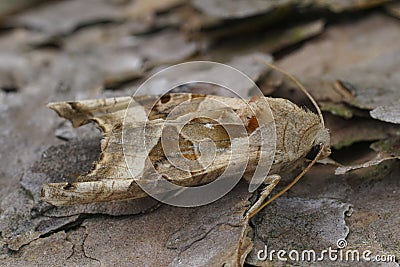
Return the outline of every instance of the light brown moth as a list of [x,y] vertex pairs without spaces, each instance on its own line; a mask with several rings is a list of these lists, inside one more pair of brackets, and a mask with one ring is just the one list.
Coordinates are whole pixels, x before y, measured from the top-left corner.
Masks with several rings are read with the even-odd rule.
[[[183,170],[170,163],[165,152],[158,134],[146,136],[146,142],[151,144],[147,156],[149,160],[145,165],[139,166],[135,173],[138,177],[133,177],[129,171],[123,154],[122,129],[123,125],[128,128],[134,145],[141,146],[135,143],[135,134],[146,127],[155,133],[165,121],[167,117],[176,106],[186,105],[180,113],[173,113],[175,117],[183,116],[186,111],[194,112],[198,110],[215,114],[224,114],[224,109],[203,104],[211,100],[223,103],[237,114],[241,121],[240,125],[231,124],[232,128],[244,126],[250,138],[249,158],[243,178],[248,180],[249,174],[253,173],[258,163],[260,146],[259,141],[257,114],[264,111],[260,108],[262,101],[267,101],[271,110],[276,130],[276,149],[269,175],[265,180],[265,184],[270,184],[264,190],[256,204],[248,212],[248,218],[253,216],[266,205],[289,189],[318,160],[328,157],[330,153],[330,142],[329,133],[324,125],[322,116],[318,108],[320,116],[308,110],[303,109],[286,99],[263,97],[252,98],[246,103],[240,99],[211,95],[178,93],[164,95],[160,98],[155,96],[124,97],[66,102],[49,103],[48,107],[56,111],[58,115],[71,121],[75,128],[93,121],[100,127],[104,134],[101,144],[101,157],[88,174],[79,176],[74,183],[54,183],[44,184],[41,197],[46,201],[57,206],[142,198],[148,196],[136,182],[134,178],[156,185],[158,179],[166,179],[175,184],[188,187],[203,185],[211,182],[224,172],[228,161],[241,161],[244,155],[230,155],[230,147],[233,142],[224,127],[212,119],[199,117],[188,122],[179,133],[179,149],[183,156],[190,160],[198,159],[200,153],[193,140],[208,138],[215,144],[216,154],[212,165],[194,172]],[[268,194],[280,179],[279,174],[290,171],[304,162],[309,155],[314,158],[307,168],[283,190],[263,204]],[[139,116],[123,121],[127,108],[134,108],[140,114],[148,114],[147,117]],[[152,165],[159,174],[158,178],[150,177],[148,164]],[[302,86],[293,77],[289,75],[311,99],[316,104]]]

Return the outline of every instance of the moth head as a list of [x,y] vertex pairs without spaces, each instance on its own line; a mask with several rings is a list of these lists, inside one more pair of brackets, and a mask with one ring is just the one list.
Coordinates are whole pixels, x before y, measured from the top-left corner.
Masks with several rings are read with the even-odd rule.
[[331,153],[330,144],[330,137],[329,132],[327,128],[321,127],[323,128],[319,129],[315,136],[312,146],[306,157],[306,158],[311,160],[315,158],[318,154],[321,149],[322,149],[319,159],[323,159],[328,157]]

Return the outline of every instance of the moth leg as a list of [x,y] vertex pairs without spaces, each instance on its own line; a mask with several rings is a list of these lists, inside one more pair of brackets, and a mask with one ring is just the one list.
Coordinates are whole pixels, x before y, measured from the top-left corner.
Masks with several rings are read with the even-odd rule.
[[255,211],[263,204],[265,200],[271,192],[276,185],[277,185],[281,178],[281,176],[274,174],[275,175],[271,175],[267,176],[263,183],[265,187],[263,189],[258,199],[247,212],[246,217],[247,218],[251,215],[253,216]]

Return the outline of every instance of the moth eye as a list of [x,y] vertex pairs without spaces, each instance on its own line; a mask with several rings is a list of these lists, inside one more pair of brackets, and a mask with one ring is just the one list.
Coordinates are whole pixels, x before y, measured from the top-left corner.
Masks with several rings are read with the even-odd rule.
[[320,149],[320,145],[314,145],[311,149],[306,156],[306,159],[311,160],[313,160],[317,155]]

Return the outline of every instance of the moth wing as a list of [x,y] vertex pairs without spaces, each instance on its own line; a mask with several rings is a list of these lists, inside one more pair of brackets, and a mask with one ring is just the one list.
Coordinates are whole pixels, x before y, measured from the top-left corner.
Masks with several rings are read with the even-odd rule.
[[[143,122],[149,119],[151,127],[157,131],[170,111],[187,100],[197,98],[194,105],[187,105],[188,110],[194,112],[198,109],[209,109],[209,113],[219,113],[211,106],[207,108],[207,103],[202,104],[203,95],[183,94],[169,94],[160,99],[156,96],[125,97],[78,101],[74,102],[63,102],[51,103],[47,106],[56,111],[60,116],[70,120],[75,127],[94,121],[104,132],[101,148],[102,152],[99,160],[88,174],[79,176],[75,183],[57,183],[45,184],[42,191],[42,195],[45,200],[55,205],[69,205],[96,202],[137,198],[147,196],[135,182],[133,177],[143,179],[147,182],[146,177],[147,171],[153,167],[148,164],[161,166],[157,169],[160,175],[174,183],[184,186],[194,186],[207,183],[212,181],[222,174],[228,161],[240,161],[243,157],[239,155],[235,155],[231,158],[229,153],[228,138],[221,130],[219,126],[209,127],[212,121],[206,120],[195,121],[189,127],[197,127],[187,132],[193,133],[200,131],[216,138],[217,144],[221,145],[218,156],[213,167],[196,172],[183,171],[170,165],[163,154],[159,133],[146,137],[149,155],[142,155],[151,159],[142,162],[132,173],[127,167],[125,157],[136,157],[135,152],[130,155],[124,154],[122,138],[122,125],[127,108],[144,111],[149,117],[130,116],[127,125],[133,140],[143,128]],[[242,101],[238,99],[220,97],[214,96],[213,98],[226,103],[231,108],[243,105]],[[197,157],[198,152],[193,150],[193,145],[189,142],[181,145],[191,157]],[[250,160],[257,160],[257,147],[250,156]],[[133,147],[139,147],[144,144],[137,144]]]
[[[57,102],[50,103],[46,106],[58,113],[58,115],[71,121],[74,127],[78,127],[85,124],[89,123],[90,121],[94,121],[102,128],[104,132],[110,131],[114,125],[121,123],[128,107],[131,108],[139,108],[145,110],[152,107],[146,104],[156,101],[156,96],[149,96],[131,97],[122,97],[98,99],[77,101]],[[141,117],[130,118],[137,121],[144,121],[146,118]]]
[[[147,195],[134,183],[132,187],[132,180],[126,167],[122,153],[115,153],[118,151],[109,142],[110,139],[120,139],[120,132],[115,130],[123,121],[124,115],[128,107],[140,108],[144,109],[145,105],[139,104],[149,102],[155,97],[149,96],[144,96],[135,98],[129,97],[124,97],[65,102],[60,102],[50,103],[46,106],[56,111],[58,115],[71,121],[75,128],[93,121],[102,129],[104,136],[101,145],[102,152],[99,160],[89,174],[79,176],[76,182],[70,183],[53,183],[45,184],[42,189],[42,196],[45,201],[57,206],[79,204],[120,199],[139,198]],[[136,117],[136,121],[144,120],[144,118]]]
[[[79,176],[75,183],[51,183],[43,185],[42,196],[44,200],[57,206],[126,199],[139,198],[146,196],[139,186],[135,183],[131,173],[126,165],[122,144],[122,125],[128,107],[130,113],[137,114],[145,114],[149,116],[129,116],[129,118],[125,123],[126,127],[135,131],[139,130],[147,119],[154,120],[161,118],[165,118],[169,111],[181,103],[194,97],[198,97],[201,95],[181,94],[171,94],[164,97],[152,96],[124,97],[88,100],[69,102],[59,102],[49,103],[47,106],[57,112],[59,116],[70,120],[75,128],[93,121],[102,129],[104,136],[101,142],[101,153],[99,161],[96,162],[93,169],[88,174]],[[149,143],[157,144],[157,140]]]

